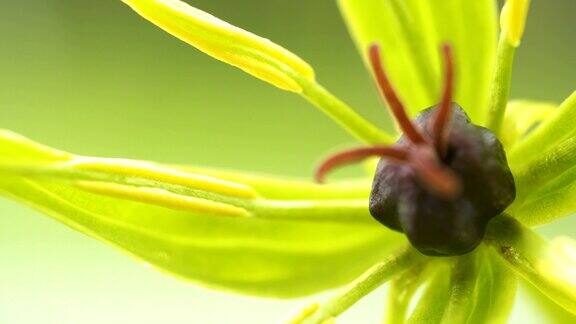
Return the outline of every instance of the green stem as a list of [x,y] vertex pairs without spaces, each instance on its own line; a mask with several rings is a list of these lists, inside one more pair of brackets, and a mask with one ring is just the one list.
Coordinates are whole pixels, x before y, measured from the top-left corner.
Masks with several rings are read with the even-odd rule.
[[442,322],[447,324],[454,323],[467,323],[476,303],[476,285],[478,278],[478,270],[477,253],[472,253],[458,257],[453,266],[449,300],[446,310],[443,317]]
[[496,62],[491,88],[489,107],[487,119],[487,127],[491,129],[497,136],[500,136],[501,131],[507,104],[509,99],[511,84],[513,64],[516,48],[508,42],[505,32],[501,32],[500,38],[497,51]]
[[406,319],[409,305],[418,289],[425,281],[428,278],[429,270],[435,263],[427,262],[419,267],[413,267],[404,272],[402,275],[394,279],[390,282],[389,289],[387,294],[384,323],[392,324],[403,323]]
[[405,323],[412,324],[419,324],[440,323],[446,308],[448,302],[449,290],[448,292],[449,284],[448,276],[449,270],[444,264],[438,264],[437,268],[428,283],[427,283],[422,295],[410,316]]
[[334,318],[342,313],[349,308],[359,300],[391,278],[395,275],[413,265],[420,260],[420,254],[410,247],[407,246],[385,260],[375,265],[346,287],[334,297],[325,303],[319,306],[317,310],[308,317],[301,320],[298,324],[319,324],[326,320]]
[[[494,258],[490,258],[491,260],[490,264],[492,277],[492,295],[488,310],[486,317],[482,320],[477,321],[472,323],[489,323],[502,324],[506,323],[511,313],[518,288],[518,278],[500,259]],[[494,251],[490,251],[490,257],[494,256]]]
[[371,123],[362,117],[347,105],[329,92],[317,83],[302,79],[300,82],[303,88],[302,96],[312,103],[351,134],[361,141],[371,144],[388,144],[393,142],[394,138]]
[[508,266],[524,279],[536,287],[544,294],[571,313],[576,314],[576,285],[571,274],[566,272],[566,268],[573,269],[575,256],[562,255],[562,251],[558,251],[537,234],[514,219],[507,216],[501,216],[492,220],[489,224],[486,236],[486,242],[491,245]]

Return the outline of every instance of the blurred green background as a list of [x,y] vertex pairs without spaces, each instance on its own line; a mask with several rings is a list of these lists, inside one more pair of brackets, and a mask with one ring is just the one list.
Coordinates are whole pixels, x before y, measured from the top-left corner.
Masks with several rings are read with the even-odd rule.
[[[141,19],[119,1],[30,0],[26,1],[4,1],[0,8],[0,127],[10,129],[52,146],[81,154],[132,158],[233,168],[303,176],[309,176],[318,157],[334,146],[352,142],[350,137],[299,97],[281,91],[197,52]],[[161,274],[36,212],[2,199],[0,208],[0,323],[271,323],[304,302],[264,300],[209,291]],[[321,82],[378,124],[390,127],[374,89],[345,30],[334,1],[276,0],[198,0],[191,3],[228,21],[273,40],[298,54],[314,66]],[[575,0],[570,0],[534,1],[525,41],[518,55],[514,74],[513,97],[560,101],[576,87]],[[383,291],[379,290],[344,316],[342,323],[375,323],[381,316]],[[576,235],[576,221],[573,217],[541,229],[545,235]],[[522,300],[513,312],[513,322],[539,321],[530,304]]]

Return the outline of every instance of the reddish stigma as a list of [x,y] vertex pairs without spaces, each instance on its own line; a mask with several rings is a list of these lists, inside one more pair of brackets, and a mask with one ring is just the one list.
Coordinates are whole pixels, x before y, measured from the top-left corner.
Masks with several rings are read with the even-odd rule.
[[315,177],[317,182],[322,183],[328,173],[336,168],[346,165],[359,162],[369,157],[378,157],[390,159],[396,163],[405,164],[414,169],[418,177],[428,190],[444,198],[450,199],[459,195],[461,191],[461,182],[457,175],[443,165],[441,161],[448,149],[448,137],[452,112],[452,104],[454,81],[454,63],[451,45],[445,44],[442,48],[445,67],[444,85],[440,103],[433,121],[431,137],[422,133],[410,119],[404,106],[393,87],[386,73],[381,60],[380,48],[376,43],[369,47],[369,58],[376,82],[381,93],[401,130],[410,143],[406,145],[399,145],[389,146],[377,145],[350,149],[331,155],[320,164],[316,171]]
[[444,88],[438,112],[434,121],[433,128],[434,142],[439,152],[443,157],[446,154],[449,129],[448,125],[451,118],[452,112],[451,106],[453,97],[454,79],[454,63],[451,46],[444,44],[442,50],[444,58],[445,70]]

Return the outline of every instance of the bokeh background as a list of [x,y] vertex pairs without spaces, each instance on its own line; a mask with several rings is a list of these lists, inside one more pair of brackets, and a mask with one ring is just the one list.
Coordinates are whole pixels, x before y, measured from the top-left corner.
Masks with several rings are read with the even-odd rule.
[[[164,162],[196,164],[304,176],[310,175],[317,157],[335,146],[353,142],[351,138],[299,97],[283,92],[202,54],[162,32],[136,15],[119,1],[28,0],[24,1],[3,1],[0,7],[0,125],[52,146],[81,154],[156,160]],[[281,301],[252,298],[211,291],[175,279],[148,268],[113,249],[65,227],[41,214],[6,200],[0,200],[0,323],[269,323],[280,319],[289,311],[302,304],[302,300]],[[273,40],[300,55],[314,66],[321,82],[378,124],[390,127],[374,89],[345,30],[334,1],[281,0],[196,0],[191,3],[228,21]],[[576,88],[575,0],[570,0],[534,1],[524,44],[518,53],[512,92],[515,98],[529,98],[559,102]],[[376,323],[381,316],[384,290],[380,289],[344,315],[342,323]],[[538,313],[525,298],[521,298],[512,317],[513,322],[541,322]],[[571,218],[539,230],[546,235],[576,235],[576,218]]]

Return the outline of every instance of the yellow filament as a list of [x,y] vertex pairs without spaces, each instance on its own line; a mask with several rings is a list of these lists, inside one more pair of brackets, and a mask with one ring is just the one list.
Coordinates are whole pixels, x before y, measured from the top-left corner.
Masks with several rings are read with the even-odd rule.
[[79,188],[89,192],[118,198],[131,200],[173,209],[212,215],[218,215],[238,217],[245,217],[250,216],[250,213],[244,209],[226,204],[199,198],[186,196],[173,193],[162,189],[145,187],[137,187],[112,183],[92,181],[79,181],[74,183]]
[[234,197],[245,198],[253,198],[257,197],[257,193],[251,188],[245,185],[231,182],[203,175],[195,174],[160,166],[156,164],[152,163],[121,159],[81,158],[72,162],[73,166],[78,169],[139,177],[160,182],[183,186]]
[[507,0],[502,11],[501,18],[501,27],[506,33],[507,39],[511,46],[517,47],[519,46],[524,33],[530,2],[530,0]]
[[304,308],[295,316],[287,323],[292,324],[299,324],[301,323],[309,317],[319,309],[319,305],[318,303],[314,303],[309,305]]

